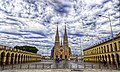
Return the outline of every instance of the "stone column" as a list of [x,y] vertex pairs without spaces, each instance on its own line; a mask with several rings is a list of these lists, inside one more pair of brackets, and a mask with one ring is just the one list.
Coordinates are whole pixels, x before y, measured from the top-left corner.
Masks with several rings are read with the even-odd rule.
[[120,51],[119,44],[118,40],[116,43],[117,47],[117,50]]
[[[115,56],[114,56],[114,61],[113,61],[113,58],[111,54],[111,64],[115,64],[113,63],[115,61]],[[113,54],[114,55],[114,54]]]
[[18,56],[17,54],[16,60],[16,64],[18,64]]
[[17,61],[19,63],[21,63],[21,56],[18,56]]
[[28,60],[29,63],[31,58],[31,57],[29,57]]
[[6,57],[7,56],[3,57],[3,61],[2,62],[4,66],[6,63]]
[[15,64],[15,56],[13,56],[13,63],[11,64]]
[[106,57],[107,61],[106,60],[107,64],[109,64],[109,60],[108,55],[106,55],[107,59]]
[[25,58],[23,54],[22,63],[26,62],[25,61]]
[[[115,54],[114,58],[115,56],[115,63],[118,68],[119,65],[119,61],[117,59],[117,55]],[[119,56],[119,55],[118,54],[118,56]]]
[[11,54],[8,58],[8,64],[10,64],[11,60]]
[[0,58],[0,65],[2,65],[1,55]]
[[28,61],[28,56],[26,56],[26,64]]
[[29,55],[27,58],[27,62],[29,62]]
[[25,57],[21,56],[21,63],[23,63],[24,58]]
[[24,58],[24,63],[26,63],[26,55]]

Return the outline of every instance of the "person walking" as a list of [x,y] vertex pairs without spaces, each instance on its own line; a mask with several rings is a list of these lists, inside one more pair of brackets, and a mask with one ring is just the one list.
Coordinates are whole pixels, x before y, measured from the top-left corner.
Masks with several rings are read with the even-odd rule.
[[103,59],[104,66],[107,66],[107,62],[104,60]]
[[68,68],[68,59],[65,59],[64,62],[64,68]]
[[55,60],[56,68],[58,68],[59,60],[59,58],[56,58]]

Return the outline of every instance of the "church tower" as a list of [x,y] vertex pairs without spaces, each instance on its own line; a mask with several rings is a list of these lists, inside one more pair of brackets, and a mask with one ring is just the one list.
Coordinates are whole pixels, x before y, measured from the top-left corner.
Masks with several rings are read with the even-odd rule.
[[[57,25],[56,35],[55,35],[55,42],[54,42],[54,46],[53,49],[51,50],[51,56],[54,60],[55,58],[66,59],[70,58],[70,55],[71,55],[71,50],[70,47],[68,46],[68,36],[67,36],[67,29],[66,29],[66,25],[65,25],[65,29],[64,29],[64,38],[62,42],[62,39],[61,39],[61,45],[59,40],[58,25]],[[63,43],[62,43],[63,42]]]
[[59,50],[60,46],[59,37],[58,28],[58,24],[57,27],[55,38],[55,42],[54,45],[55,43],[54,48],[54,58],[59,57]]
[[55,39],[55,48],[59,48],[60,46],[59,37],[58,28],[58,24],[57,27]]
[[63,46],[64,50],[64,55],[65,59],[68,59],[70,56],[68,44],[68,38],[67,33],[66,26],[65,24],[64,36]]
[[68,40],[66,28],[66,24],[65,27],[64,34],[64,38],[63,47],[64,45],[66,49],[68,46]]

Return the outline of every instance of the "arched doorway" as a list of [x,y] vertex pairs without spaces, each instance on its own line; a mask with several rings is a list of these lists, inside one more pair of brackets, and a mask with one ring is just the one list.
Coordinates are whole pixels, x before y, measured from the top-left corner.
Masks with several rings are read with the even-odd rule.
[[110,55],[108,53],[109,64],[111,64],[111,62]]
[[21,57],[19,53],[18,58],[18,63],[20,63],[20,57]]
[[120,63],[119,56],[120,55],[116,54],[116,59],[119,66]]
[[60,55],[61,60],[62,59],[62,55]]
[[107,55],[105,55],[105,62],[107,63],[108,62],[107,59]]
[[102,59],[101,56],[100,54],[100,56],[100,63]]
[[113,54],[112,55],[112,64],[115,64],[115,58]]
[[58,55],[56,55],[56,58],[58,58]]
[[25,54],[24,57],[23,61],[25,64],[25,59],[26,61]]
[[4,64],[5,52],[2,52],[1,55],[1,60],[0,64],[3,65]]
[[17,54],[15,54],[15,65],[17,62]]
[[9,64],[10,58],[10,53],[7,53],[6,58],[6,64]]
[[97,62],[101,61],[100,60],[100,57],[98,55],[98,61]]
[[24,62],[28,62],[28,56],[26,56],[26,61]]
[[97,62],[97,56],[94,57],[96,64]]
[[98,63],[100,60],[100,56],[98,56]]
[[106,61],[105,60],[103,54],[102,57],[102,62]]
[[11,57],[11,59],[10,64],[14,64],[14,61],[13,63],[14,60],[13,61],[14,58],[14,54],[12,52]]
[[98,56],[96,56],[96,62],[98,62]]
[[23,63],[23,55],[21,55],[21,63]]
[[29,55],[27,60],[28,60],[29,63],[30,61],[30,57]]
[[65,55],[65,59],[67,59],[67,55]]

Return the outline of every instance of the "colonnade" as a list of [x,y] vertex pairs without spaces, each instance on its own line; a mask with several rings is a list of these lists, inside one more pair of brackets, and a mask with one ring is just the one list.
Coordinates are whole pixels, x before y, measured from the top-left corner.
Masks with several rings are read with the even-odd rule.
[[100,63],[106,62],[108,64],[120,64],[120,32],[114,39],[110,39],[103,41],[102,42],[90,47],[83,50],[84,54],[84,59],[83,57],[84,61],[95,62],[102,62]]
[[32,62],[40,61],[41,59],[41,55],[29,52],[20,50],[19,49],[11,48],[6,46],[0,45],[0,65],[4,65],[15,64],[23,63]]

